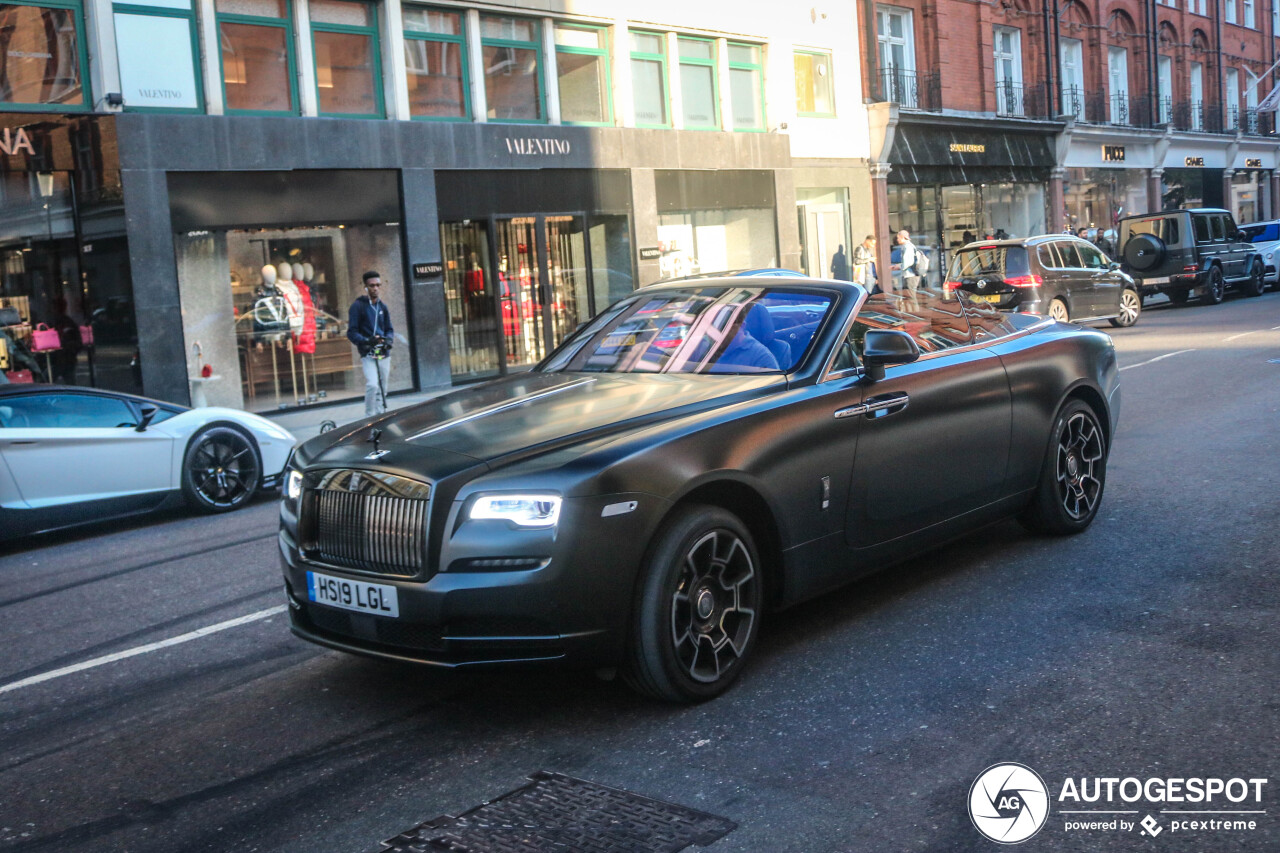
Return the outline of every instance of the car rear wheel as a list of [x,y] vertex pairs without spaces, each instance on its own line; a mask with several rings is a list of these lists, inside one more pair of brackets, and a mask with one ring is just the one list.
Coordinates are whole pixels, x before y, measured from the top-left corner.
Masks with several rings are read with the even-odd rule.
[[1054,298],[1051,302],[1048,309],[1048,316],[1056,321],[1064,323],[1069,322],[1069,311],[1064,301],[1058,298]]
[[260,485],[262,468],[256,443],[251,437],[238,428],[225,425],[213,425],[201,430],[191,439],[184,457],[182,476],[182,490],[188,503],[201,511],[215,513],[237,509],[251,499]]
[[1064,404],[1055,419],[1047,454],[1033,498],[1028,506],[1019,517],[1019,521],[1032,532],[1059,535],[1077,533],[1086,529],[1096,516],[1104,489],[1107,457],[1106,439],[1097,416],[1091,407],[1081,400],[1073,399]]
[[1242,292],[1249,297],[1257,297],[1262,295],[1265,289],[1263,266],[1260,260],[1255,260],[1251,268],[1250,277],[1242,286]]
[[629,685],[640,692],[669,702],[695,702],[710,699],[723,693],[739,675],[758,635],[763,588],[758,556],[750,534],[736,516],[718,507],[691,505],[665,525],[642,573],[624,676]]
[[1225,284],[1220,267],[1215,266],[1210,269],[1208,278],[1201,295],[1200,300],[1202,304],[1215,305],[1222,302],[1225,294]]
[[1142,300],[1136,290],[1126,287],[1121,292],[1118,316],[1110,319],[1111,325],[1117,327],[1131,327],[1138,321],[1142,308]]

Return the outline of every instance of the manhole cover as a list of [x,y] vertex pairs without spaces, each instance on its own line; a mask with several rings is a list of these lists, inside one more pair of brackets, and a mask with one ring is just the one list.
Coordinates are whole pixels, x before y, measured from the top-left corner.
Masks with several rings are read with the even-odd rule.
[[728,819],[556,773],[540,771],[529,776],[531,783],[455,817],[443,815],[384,842],[386,850],[398,853],[426,853],[431,850],[455,853],[546,853],[560,850],[575,853],[676,853],[692,845],[706,846],[734,830],[737,825]]

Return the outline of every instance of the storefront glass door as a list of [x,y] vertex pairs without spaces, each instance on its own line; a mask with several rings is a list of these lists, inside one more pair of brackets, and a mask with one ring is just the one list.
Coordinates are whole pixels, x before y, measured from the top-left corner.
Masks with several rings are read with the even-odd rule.
[[496,311],[496,278],[492,275],[488,228],[484,222],[465,222],[461,223],[444,223],[441,228],[442,244],[445,261],[445,291],[449,322],[450,372],[455,376],[474,378],[497,375],[501,371],[500,344]]
[[557,345],[581,323],[594,314],[589,278],[584,217],[567,215],[545,217],[544,225],[548,254],[548,279],[551,297],[551,324],[552,346]]
[[515,368],[534,365],[547,353],[547,318],[541,285],[544,279],[541,258],[546,253],[539,250],[538,240],[537,217],[529,216],[495,221],[497,265],[497,287],[502,334],[507,368]]

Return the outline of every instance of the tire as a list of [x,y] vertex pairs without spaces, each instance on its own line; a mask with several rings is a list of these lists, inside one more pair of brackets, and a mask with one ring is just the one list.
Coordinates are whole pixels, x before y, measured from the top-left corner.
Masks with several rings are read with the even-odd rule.
[[1122,253],[1126,262],[1132,269],[1143,272],[1156,268],[1164,261],[1167,251],[1165,244],[1161,239],[1151,234],[1139,234],[1133,236],[1126,242]]
[[1115,327],[1127,328],[1133,326],[1139,319],[1142,309],[1142,299],[1134,288],[1125,287],[1120,294],[1119,316],[1109,319],[1110,324]]
[[1188,289],[1182,288],[1164,291],[1170,302],[1175,306],[1184,306],[1189,300],[1189,293]]
[[1216,305],[1221,303],[1225,295],[1225,284],[1220,267],[1213,266],[1210,270],[1207,282],[1204,286],[1200,298],[1201,305]]
[[1085,530],[1096,516],[1104,490],[1108,449],[1102,428],[1093,409],[1081,400],[1071,399],[1063,405],[1055,419],[1041,473],[1031,502],[1018,518],[1025,528],[1037,533],[1055,535],[1075,534]]
[[183,461],[182,490],[187,503],[202,512],[219,513],[237,509],[252,499],[262,481],[262,464],[255,440],[240,428],[228,425],[211,425],[196,433],[189,442]]
[[689,506],[665,524],[643,568],[623,676],[634,690],[674,704],[704,701],[722,694],[740,674],[758,636],[763,590],[758,554],[748,531],[736,516],[716,506]]
[[1240,286],[1243,294],[1248,297],[1257,297],[1262,295],[1266,288],[1264,277],[1263,267],[1261,261],[1255,259],[1251,269],[1250,278]]
[[1069,311],[1064,301],[1059,298],[1055,298],[1051,301],[1046,315],[1058,322],[1066,323],[1070,321]]

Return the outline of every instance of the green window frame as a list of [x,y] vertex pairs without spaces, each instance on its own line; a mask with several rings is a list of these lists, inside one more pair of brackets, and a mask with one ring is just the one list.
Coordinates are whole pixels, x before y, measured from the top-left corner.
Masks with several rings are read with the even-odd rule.
[[33,103],[13,101],[0,101],[0,112],[91,112],[93,103],[86,39],[87,33],[82,4],[77,2],[60,2],[45,0],[41,2],[24,2],[3,3],[3,5],[63,10],[71,13],[76,27],[76,44],[81,96],[80,103]]
[[297,56],[293,30],[292,2],[288,0],[282,3],[285,13],[283,17],[274,17],[220,12],[216,11],[217,4],[215,0],[215,25],[218,30],[220,46],[222,42],[222,24],[256,26],[283,30],[286,55],[286,72],[289,91],[290,108],[286,110],[267,110],[239,109],[230,107],[226,91],[227,69],[220,50],[219,57],[219,77],[223,91],[224,112],[229,115],[300,115],[300,103],[297,76]]
[[319,107],[322,101],[321,84],[318,63],[316,67],[316,94],[318,115],[328,117],[370,119],[381,119],[386,117],[384,98],[384,87],[381,60],[381,48],[378,29],[378,11],[376,3],[365,0],[343,0],[351,5],[365,8],[369,15],[369,24],[363,26],[329,23],[317,23],[313,18],[311,22],[311,32],[313,65],[318,54],[316,48],[316,33],[325,33],[362,36],[370,38],[372,66],[372,89],[374,100],[374,111],[370,113],[347,113],[325,111]]
[[115,3],[112,8],[113,16],[117,25],[117,54],[119,54],[119,19],[120,15],[185,20],[188,25],[191,50],[190,54],[196,106],[186,107],[130,106],[128,98],[128,92],[124,92],[124,111],[142,113],[187,114],[204,114],[205,102],[198,30],[194,5],[196,0],[189,0],[187,9],[179,8],[173,5],[154,5],[134,3]]
[[413,114],[411,105],[411,116],[412,120],[431,121],[472,121],[472,107],[470,93],[469,65],[466,38],[467,31],[465,11],[458,9],[445,9],[421,6],[405,6],[403,11],[419,10],[450,15],[458,20],[458,31],[457,35],[422,30],[410,29],[407,24],[404,28],[404,37],[407,42],[422,42],[454,46],[458,52],[461,69],[462,101],[463,113],[459,116],[441,116]]
[[[635,72],[637,65],[657,64],[659,71],[658,83],[660,88],[658,101],[662,109],[664,120],[658,123],[641,121],[637,114],[634,125],[639,128],[668,128],[672,126],[669,92],[670,86],[667,59],[665,34],[659,32],[631,29],[628,34],[629,41],[632,47],[630,51],[630,60],[632,64],[632,82],[633,104],[637,103],[636,90],[638,76]],[[635,49],[636,36],[643,38],[654,38],[661,49],[656,53]]]
[[[614,122],[614,113],[609,49],[607,45],[608,29],[604,27],[576,24],[568,24],[556,23],[554,27],[556,38],[557,74],[557,84],[560,88],[562,124],[585,126],[612,126]],[[562,79],[559,61],[561,55],[594,57],[603,73],[601,82],[603,87],[601,105],[604,111],[603,119],[599,121],[577,121],[564,119],[564,103]],[[559,38],[560,32],[590,33],[596,37],[598,47],[590,48],[583,46],[561,45]]]
[[[795,50],[793,62],[795,69],[796,101],[796,116],[801,117],[835,118],[834,98],[834,85],[830,52],[817,50]],[[831,109],[824,111],[815,108],[818,102],[816,80],[817,76],[827,76],[827,98]],[[818,67],[825,67],[828,71],[824,75],[814,70]],[[802,59],[807,60],[808,68],[802,68]],[[813,105],[815,109],[811,110],[803,109],[808,105]],[[825,63],[820,66],[817,61]]]
[[[680,66],[681,76],[683,128],[687,130],[705,130],[716,131],[721,130],[721,106],[719,102],[719,82],[716,58],[716,44],[713,39],[679,36],[677,42],[679,54],[677,60]],[[709,124],[690,123],[688,94],[690,89],[686,81],[694,79],[692,75],[686,75],[686,69],[710,69],[710,100],[712,120]],[[692,55],[686,56],[684,52],[686,47],[693,49],[695,45],[706,45],[709,49],[709,58]]]
[[[545,59],[543,55],[541,21],[517,16],[481,14],[481,38],[482,64],[487,48],[534,51],[535,71],[532,77],[537,93],[535,105],[538,117],[530,119],[503,117],[487,115],[488,121],[498,123],[527,124],[548,124],[544,73],[545,69]],[[505,21],[529,25],[532,33],[532,40],[485,36],[485,24]],[[486,113],[494,112],[493,100],[490,96],[489,75],[486,74],[485,86],[486,96]]]
[[[727,43],[728,63],[730,78],[730,115],[733,130],[739,132],[765,132],[767,123],[765,113],[764,84],[763,45],[731,41]],[[740,90],[741,74],[735,74],[735,71],[753,73],[755,82],[754,91],[749,93],[754,96],[758,123],[739,125],[734,105],[737,101]],[[735,52],[740,58],[743,52],[749,52],[755,57],[753,62],[741,58],[735,59]]]

